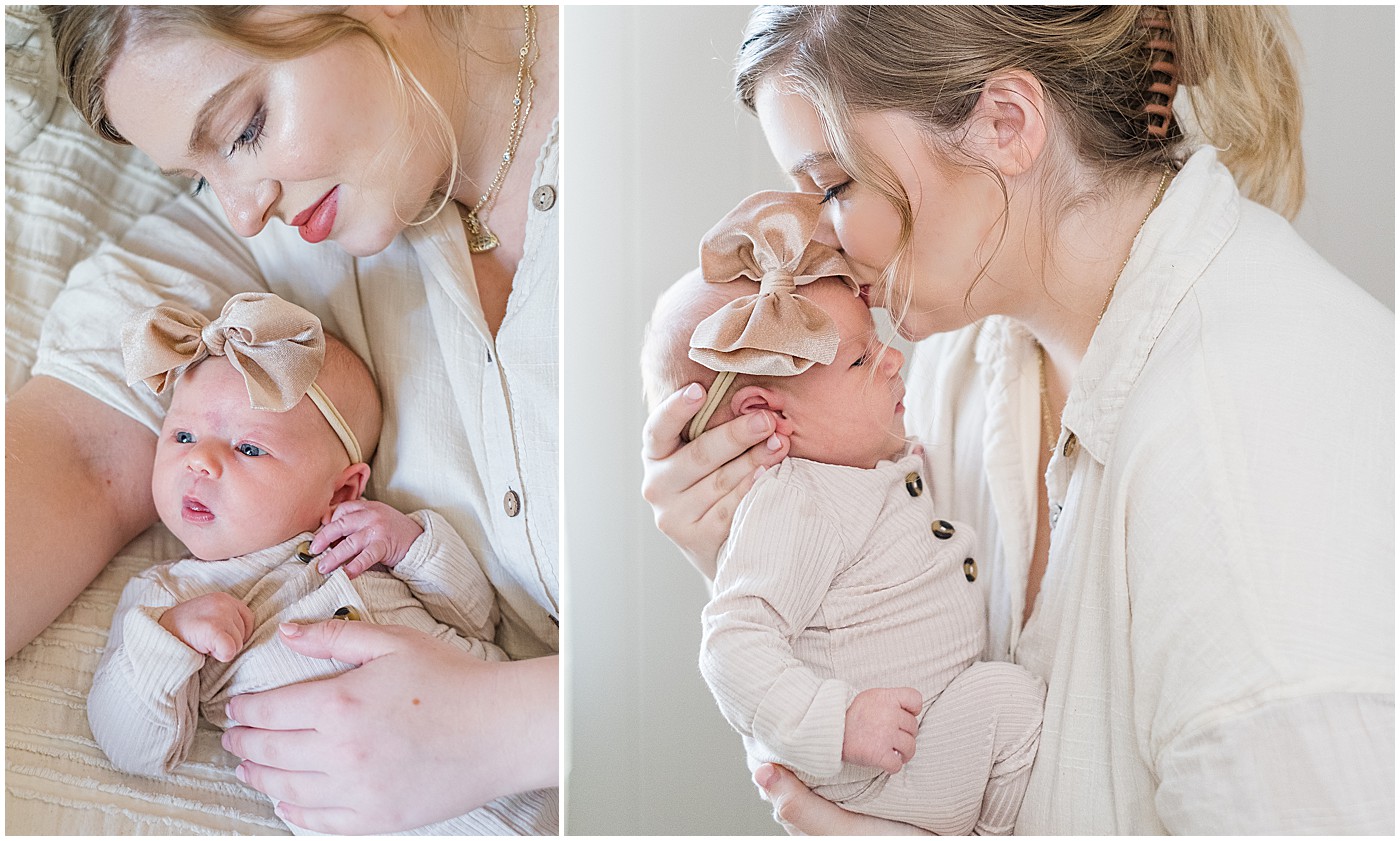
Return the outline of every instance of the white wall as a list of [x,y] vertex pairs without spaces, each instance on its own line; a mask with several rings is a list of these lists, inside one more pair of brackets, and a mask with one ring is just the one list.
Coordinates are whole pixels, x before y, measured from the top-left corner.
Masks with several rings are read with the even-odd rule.
[[[788,186],[769,157],[755,120],[731,101],[729,72],[748,9],[746,7],[565,7],[564,14],[564,280],[562,286],[563,463],[565,538],[566,775],[565,831],[571,834],[759,834],[779,831],[749,780],[739,739],[721,719],[698,673],[699,613],[707,595],[700,578],[656,529],[638,490],[641,474],[638,454],[644,413],[636,361],[640,332],[657,293],[695,263],[698,238],[742,197],[758,189]],[[1335,7],[1294,9],[1305,52],[1306,135],[1310,196],[1297,226],[1315,247],[1391,308],[1394,300],[1394,9]]]

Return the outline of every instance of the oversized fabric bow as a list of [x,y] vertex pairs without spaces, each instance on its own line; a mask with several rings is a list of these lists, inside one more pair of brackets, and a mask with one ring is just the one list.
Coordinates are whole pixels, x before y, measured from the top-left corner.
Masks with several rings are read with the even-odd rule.
[[835,249],[814,240],[822,211],[819,194],[766,191],[749,196],[717,224],[701,242],[701,272],[706,282],[723,283],[744,279],[760,282],[758,293],[736,299],[699,323],[692,335],[690,357],[711,370],[787,377],[802,373],[815,364],[830,364],[839,346],[839,333],[834,321],[824,310],[797,292],[798,287],[824,277],[841,277],[857,295],[858,287],[844,258]]
[[218,318],[211,322],[202,314],[173,304],[161,304],[134,317],[123,326],[122,346],[128,384],[142,380],[158,395],[171,386],[189,367],[211,355],[226,357],[246,382],[251,408],[281,412],[293,409],[308,392],[321,369],[325,354],[325,340],[320,320],[310,312],[271,293],[241,293],[229,299]]

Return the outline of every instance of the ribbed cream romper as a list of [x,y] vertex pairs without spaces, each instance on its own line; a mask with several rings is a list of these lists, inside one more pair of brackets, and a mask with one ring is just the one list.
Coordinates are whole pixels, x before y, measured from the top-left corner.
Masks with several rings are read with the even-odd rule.
[[[984,597],[975,579],[975,537],[967,527],[938,520],[923,482],[928,473],[919,454],[908,454],[868,470],[790,458],[761,478],[743,499],[720,557],[714,595],[704,611],[701,670],[727,720],[743,735],[751,766],[773,761],[791,768],[818,793],[848,809],[914,824],[939,834],[1004,834],[1012,831],[1039,740],[1044,684],[1017,665],[979,661],[987,635]],[[845,712],[857,693],[870,688],[911,686],[923,694],[924,706],[914,757],[894,775],[841,762]]]

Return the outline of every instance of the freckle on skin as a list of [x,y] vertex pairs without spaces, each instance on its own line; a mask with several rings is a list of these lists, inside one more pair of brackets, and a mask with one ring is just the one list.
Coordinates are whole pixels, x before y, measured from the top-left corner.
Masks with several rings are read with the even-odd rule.
[[418,705],[421,703],[419,698],[413,698],[412,700],[412,704],[414,705]]

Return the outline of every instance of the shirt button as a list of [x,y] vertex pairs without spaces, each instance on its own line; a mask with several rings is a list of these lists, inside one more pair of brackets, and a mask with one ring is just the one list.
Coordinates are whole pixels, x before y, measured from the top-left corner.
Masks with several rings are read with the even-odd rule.
[[359,621],[360,617],[359,612],[352,606],[342,606],[334,612],[332,619],[351,621]]
[[308,563],[316,557],[310,550],[311,545],[310,541],[303,541],[297,546],[296,558],[303,563]]
[[1052,530],[1056,527],[1059,518],[1062,511],[1062,505],[1058,503],[1051,503],[1049,511],[1049,523]]
[[504,508],[508,517],[514,517],[519,514],[521,507],[521,501],[519,495],[513,490],[509,490],[504,498]]
[[1077,451],[1078,445],[1076,434],[1070,433],[1066,440],[1062,450],[1063,454],[1066,458],[1072,458]]
[[975,582],[977,574],[977,567],[975,559],[971,558],[966,558],[963,563],[963,569],[965,577],[968,582]]
[[540,211],[548,211],[553,207],[556,201],[556,190],[551,185],[545,185],[538,188],[533,195],[533,203],[536,209]]
[[931,528],[933,535],[939,539],[944,540],[950,539],[954,534],[954,528],[952,524],[947,521],[941,520],[937,520],[932,523]]
[[923,488],[923,483],[920,475],[916,472],[912,472],[906,475],[906,487],[911,497],[918,497],[922,494]]

